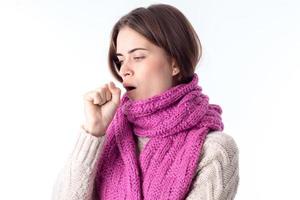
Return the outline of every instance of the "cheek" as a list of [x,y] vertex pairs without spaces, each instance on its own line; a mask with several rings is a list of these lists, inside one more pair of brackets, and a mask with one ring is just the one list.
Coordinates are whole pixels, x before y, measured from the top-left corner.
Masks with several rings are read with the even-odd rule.
[[146,74],[151,75],[149,74],[154,75],[158,77],[163,76],[163,77],[169,74],[170,72],[169,68],[170,68],[168,64],[165,60],[155,59],[156,60],[152,59],[154,60],[150,60],[144,63],[145,65],[144,70]]
[[149,88],[153,88],[158,85],[160,85],[167,81],[169,79],[168,75],[168,71],[166,70],[166,66],[160,65],[160,63],[151,62],[146,64],[142,72],[141,71],[141,76],[142,80],[141,81],[147,84],[143,85]]
[[149,95],[152,96],[160,93],[168,89],[172,86],[172,77],[169,70],[167,65],[163,65],[163,63],[157,62],[152,62],[147,64],[147,67],[144,68],[143,74],[140,81],[144,82],[142,83],[145,95]]

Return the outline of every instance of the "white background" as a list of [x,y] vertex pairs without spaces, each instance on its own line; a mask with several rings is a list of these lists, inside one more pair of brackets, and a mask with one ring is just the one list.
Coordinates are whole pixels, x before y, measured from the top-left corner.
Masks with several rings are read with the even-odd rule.
[[[112,80],[119,86],[109,73],[107,65],[107,52],[111,28],[118,18],[138,6],[145,6],[158,1],[108,1],[104,4],[101,0],[77,1],[58,0],[40,1],[13,0],[7,1],[0,0],[0,160],[0,199],[50,199],[52,187],[56,177],[74,146],[80,125],[84,118],[82,97],[84,93]],[[299,161],[299,130],[300,40],[300,3],[296,0],[226,0],[198,1],[161,1],[176,6],[188,17],[198,33],[203,46],[203,56],[197,70],[203,90],[210,98],[210,102],[221,105],[223,109],[224,131],[234,138],[240,149],[240,183],[236,199],[240,200],[267,199],[299,199],[300,166]]]

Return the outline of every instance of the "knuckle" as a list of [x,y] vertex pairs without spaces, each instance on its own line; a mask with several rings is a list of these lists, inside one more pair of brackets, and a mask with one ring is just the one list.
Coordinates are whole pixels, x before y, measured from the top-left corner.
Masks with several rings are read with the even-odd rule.
[[95,91],[95,92],[100,93],[100,94],[105,92],[106,91],[105,88],[100,88],[96,90]]

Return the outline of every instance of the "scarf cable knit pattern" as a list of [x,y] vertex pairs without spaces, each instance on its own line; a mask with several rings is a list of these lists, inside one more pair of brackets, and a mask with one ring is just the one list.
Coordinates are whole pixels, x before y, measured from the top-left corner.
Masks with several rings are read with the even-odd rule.
[[[221,131],[224,129],[221,117],[222,110],[220,106],[213,104],[209,104],[209,100],[208,96],[202,93],[202,89],[198,84],[198,77],[195,72],[190,82],[177,85],[160,94],[145,100],[131,100],[125,93],[122,99],[116,113],[106,132],[106,138],[97,168],[97,172],[95,180],[95,189],[98,199],[128,199],[133,200],[184,199],[188,192],[193,178],[195,174],[204,141],[208,132],[212,130]],[[135,136],[144,137],[148,137],[149,141],[139,155],[136,151],[136,144],[134,140]]]

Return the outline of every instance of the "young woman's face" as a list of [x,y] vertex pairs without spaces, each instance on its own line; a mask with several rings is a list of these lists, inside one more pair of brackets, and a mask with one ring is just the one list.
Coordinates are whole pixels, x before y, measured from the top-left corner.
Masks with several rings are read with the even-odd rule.
[[128,27],[123,27],[119,32],[117,39],[117,50],[116,54],[121,65],[119,73],[123,80],[123,85],[126,90],[126,86],[132,86],[136,89],[127,90],[129,98],[136,100],[143,100],[166,91],[174,85],[173,80],[173,76],[179,73],[179,69],[175,66],[175,62],[167,56],[163,49],[153,44],[140,34]]

